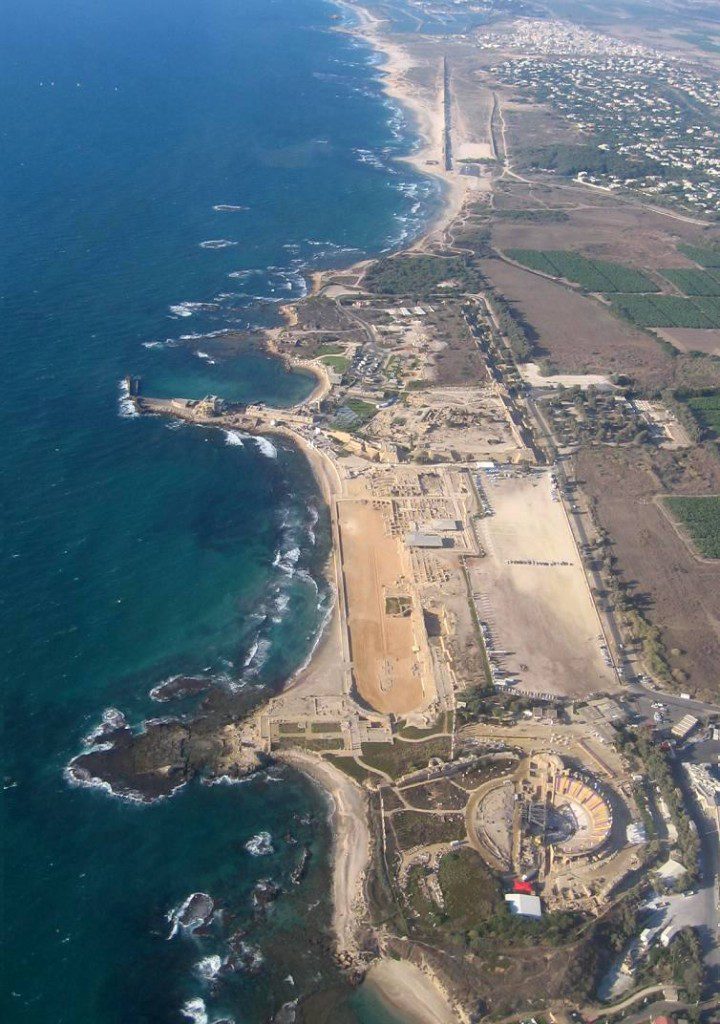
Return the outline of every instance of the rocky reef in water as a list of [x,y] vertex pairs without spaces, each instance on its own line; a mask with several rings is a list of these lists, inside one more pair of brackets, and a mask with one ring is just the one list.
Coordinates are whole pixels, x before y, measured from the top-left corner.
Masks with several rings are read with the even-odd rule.
[[225,695],[208,700],[194,717],[184,718],[171,716],[146,720],[137,730],[131,727],[121,712],[110,708],[103,714],[102,723],[84,740],[88,749],[73,758],[65,770],[66,778],[74,784],[101,788],[127,799],[149,802],[168,796],[196,777],[206,782],[239,780],[257,770],[262,764],[247,717],[247,708],[239,708],[237,697]]

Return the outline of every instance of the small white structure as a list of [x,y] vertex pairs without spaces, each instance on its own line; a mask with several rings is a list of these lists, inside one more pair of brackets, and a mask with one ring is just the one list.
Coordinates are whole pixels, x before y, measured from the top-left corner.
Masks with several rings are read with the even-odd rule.
[[638,845],[646,842],[647,838],[645,825],[641,822],[631,822],[626,828],[626,839],[629,845]]
[[505,899],[508,903],[511,914],[523,916],[538,919],[542,917],[542,910],[540,898],[535,895],[531,895],[515,893],[505,894]]

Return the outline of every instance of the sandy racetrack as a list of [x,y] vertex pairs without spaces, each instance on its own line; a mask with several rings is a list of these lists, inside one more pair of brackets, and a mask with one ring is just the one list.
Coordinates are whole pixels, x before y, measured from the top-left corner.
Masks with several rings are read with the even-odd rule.
[[381,512],[369,501],[345,500],[338,502],[338,516],[341,545],[341,562],[347,597],[349,629],[354,680],[360,697],[378,711],[400,713],[411,711],[424,703],[428,677],[421,660],[424,641],[420,624],[422,612],[414,606],[410,615],[392,615],[386,613],[386,597],[404,591],[410,593],[405,576],[402,541],[387,534]]

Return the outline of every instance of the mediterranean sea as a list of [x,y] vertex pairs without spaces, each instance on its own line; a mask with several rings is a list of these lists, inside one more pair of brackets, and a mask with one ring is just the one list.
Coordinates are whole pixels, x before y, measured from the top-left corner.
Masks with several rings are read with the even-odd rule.
[[[252,347],[221,345],[224,334],[278,322],[277,303],[304,295],[306,274],[397,247],[421,231],[439,201],[436,187],[395,159],[413,146],[413,128],[382,92],[375,54],[339,28],[347,14],[318,0],[7,0],[0,46],[4,206],[9,216],[3,238],[2,604],[4,832],[4,978],[0,1018],[9,1024],[146,1024],[291,1020],[293,1003],[305,993],[342,986],[330,956],[327,860],[330,842],[326,804],[303,776],[275,767],[238,785],[192,783],[171,798],[147,805],[67,783],[62,771],[109,708],[119,709],[135,728],[150,716],[192,713],[194,697],[159,705],[148,691],[176,674],[200,675],[230,693],[272,694],[310,654],[331,601],[322,573],[330,544],[320,496],[302,455],[286,445],[132,416],[121,381],[136,373],[148,394],[293,403],[309,393],[313,382]],[[378,1024],[383,1012],[355,999],[343,1018]]]

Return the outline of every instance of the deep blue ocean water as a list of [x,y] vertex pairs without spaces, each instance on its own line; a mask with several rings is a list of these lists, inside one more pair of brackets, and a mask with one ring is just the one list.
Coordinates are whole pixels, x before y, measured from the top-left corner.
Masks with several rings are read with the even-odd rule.
[[[168,1024],[186,1019],[261,1022],[308,989],[338,983],[322,940],[329,921],[326,866],[329,840],[324,802],[303,778],[286,770],[237,785],[193,786],[152,807],[129,804],[98,790],[70,788],[61,772],[106,707],[118,707],[135,723],[166,710],[148,699],[149,688],[176,672],[204,672],[226,685],[275,689],[311,651],[328,604],[320,579],[328,542],[324,512],[307,466],[296,451],[227,438],[224,433],[126,417],[118,384],[128,371],[142,376],[147,392],[293,402],[309,391],[310,382],[256,351],[221,353],[217,333],[276,322],[277,300],[303,294],[303,271],[344,263],[397,245],[418,230],[438,199],[434,188],[392,160],[411,146],[412,129],[383,98],[372,53],[338,28],[337,8],[315,0],[7,0],[0,39],[0,110],[2,114],[3,280],[2,606],[4,803],[3,988],[0,1018],[9,1024]],[[209,893],[222,911],[207,935],[169,938],[168,914],[194,891]],[[232,933],[240,932],[259,969],[207,980]],[[268,876],[285,889],[266,919],[254,919],[250,895],[257,880]],[[243,845],[261,830],[271,833],[274,853],[254,858]],[[304,843],[314,854],[302,885],[289,881]],[[378,1006],[355,1001],[360,1020],[380,1022]]]

